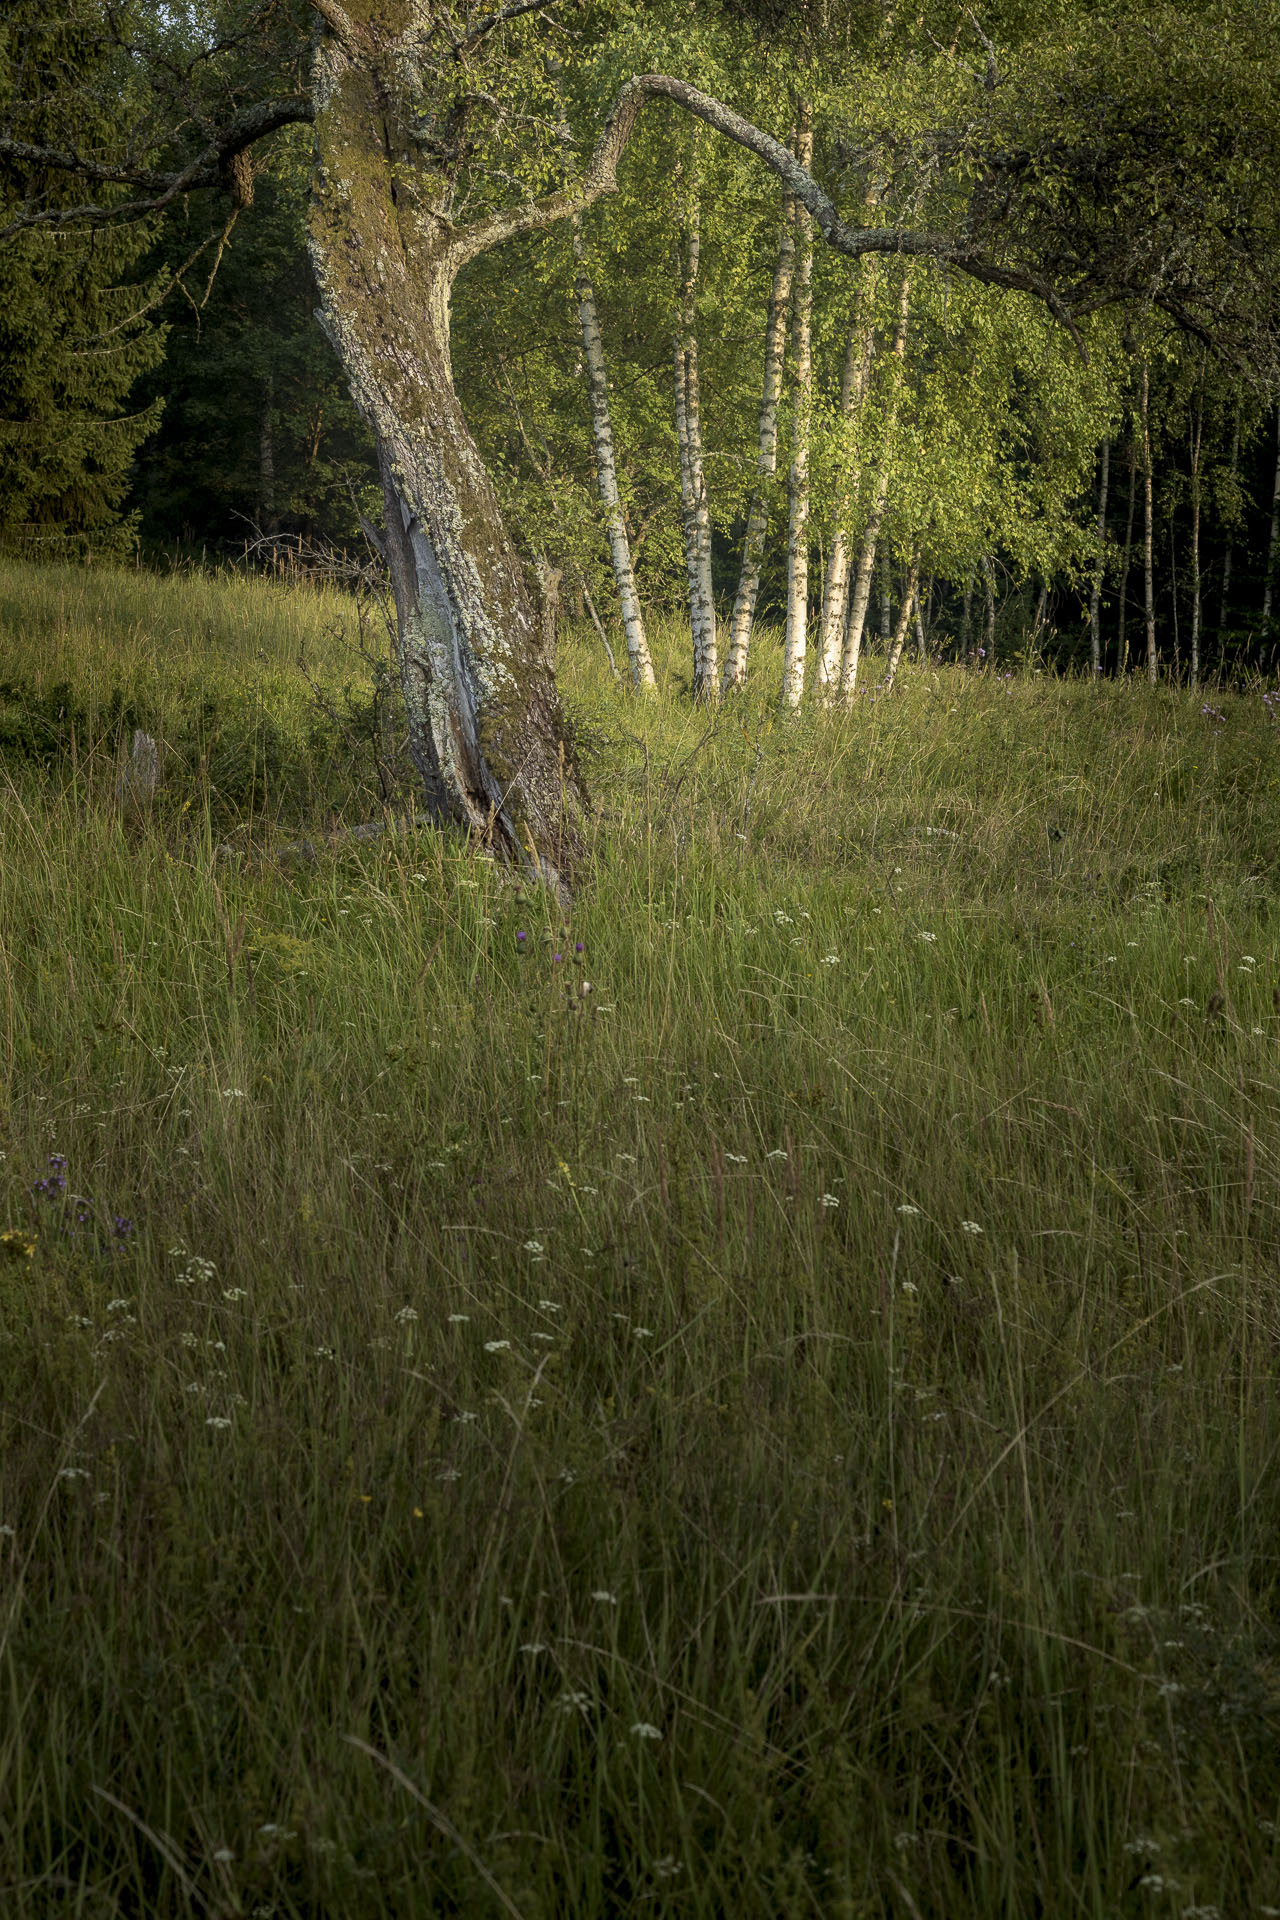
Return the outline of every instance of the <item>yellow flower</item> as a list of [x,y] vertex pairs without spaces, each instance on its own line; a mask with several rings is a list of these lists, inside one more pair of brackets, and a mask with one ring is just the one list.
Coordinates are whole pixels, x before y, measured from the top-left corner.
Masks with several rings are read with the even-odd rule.
[[30,1259],[35,1253],[38,1235],[11,1228],[0,1235],[0,1247],[7,1256],[14,1259]]

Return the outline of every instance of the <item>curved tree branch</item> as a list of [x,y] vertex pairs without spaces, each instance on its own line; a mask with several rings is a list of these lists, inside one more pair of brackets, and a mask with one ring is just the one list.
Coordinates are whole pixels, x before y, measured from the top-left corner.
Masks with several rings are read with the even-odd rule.
[[720,101],[688,83],[664,74],[634,75],[620,90],[580,183],[525,207],[500,210],[460,231],[451,244],[450,257],[455,270],[484,251],[511,238],[546,227],[617,191],[617,167],[644,103],[663,97],[763,160],[809,213],[832,249],[854,259],[873,252],[934,259],[982,283],[1031,294],[1041,300],[1069,333],[1083,356],[1084,345],[1072,315],[1052,284],[1025,269],[1002,266],[946,233],[902,228],[855,228],[844,223],[830,198],[786,146]]

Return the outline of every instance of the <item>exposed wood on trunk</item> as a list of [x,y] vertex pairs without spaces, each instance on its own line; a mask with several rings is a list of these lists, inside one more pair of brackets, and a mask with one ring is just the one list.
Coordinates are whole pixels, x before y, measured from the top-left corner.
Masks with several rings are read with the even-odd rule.
[[793,198],[784,191],[778,255],[770,290],[766,320],[764,367],[758,430],[756,480],[748,512],[740,574],[732,616],[724,673],[724,691],[741,685],[745,679],[749,646],[757,601],[769,518],[769,492],[777,467],[777,424],[795,254],[795,205]]
[[869,602],[878,540],[887,500],[910,307],[910,272],[903,272],[897,324],[892,346],[891,393],[883,432],[872,499],[850,599],[843,640],[839,688],[841,700],[848,701],[855,691],[866,613]]
[[1146,639],[1147,673],[1151,683],[1156,684],[1158,677],[1158,660],[1156,640],[1153,557],[1154,553],[1153,485],[1149,398],[1149,368],[1144,359],[1141,376],[1141,410],[1144,522],[1144,604]]
[[1110,439],[1104,439],[1101,452],[1097,530],[1097,553],[1090,592],[1089,611],[1092,672],[1096,678],[1102,674],[1101,607],[1101,593],[1104,569],[1110,453]]
[[[796,208],[796,265],[792,293],[792,355],[794,380],[793,447],[789,481],[789,511],[787,593],[782,702],[784,708],[798,708],[803,698],[807,641],[810,482],[809,463],[812,398],[812,275],[813,245],[812,224],[808,213]],[[796,156],[807,169],[812,162],[813,140],[811,103],[806,100],[798,104]]]
[[680,304],[674,355],[675,412],[681,471],[683,528],[688,578],[693,652],[692,688],[695,701],[714,702],[718,695],[716,622],[711,575],[711,528],[702,448],[696,318],[696,293],[700,256],[700,212],[695,188],[689,215],[681,237]]
[[417,159],[409,137],[388,102],[370,63],[354,60],[326,33],[316,50],[316,155],[309,237],[325,326],[377,441],[410,748],[432,814],[462,826],[507,859],[530,867],[563,890],[582,851],[583,794],[522,565],[501,518],[493,487],[454,392],[449,353],[450,294],[460,255],[427,192],[430,175],[405,192],[401,176]]
[[632,556],[619,494],[615,448],[609,404],[606,364],[592,284],[586,269],[581,234],[575,230],[574,247],[579,266],[577,288],[599,489],[634,687],[640,690],[652,689],[656,684],[635,580]]

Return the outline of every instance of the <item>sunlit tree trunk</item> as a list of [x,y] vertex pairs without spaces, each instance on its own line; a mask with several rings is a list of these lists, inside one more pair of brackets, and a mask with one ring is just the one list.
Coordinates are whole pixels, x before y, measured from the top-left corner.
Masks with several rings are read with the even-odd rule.
[[1261,615],[1264,624],[1271,618],[1277,545],[1280,534],[1280,409],[1277,414],[1277,453],[1273,487],[1273,497],[1264,578],[1264,590]]
[[1141,379],[1141,408],[1144,520],[1144,603],[1148,678],[1153,685],[1158,681],[1158,661],[1156,639],[1153,556],[1154,546],[1152,455],[1149,410],[1149,368],[1144,360]]
[[695,328],[695,301],[700,258],[700,211],[696,195],[682,237],[680,307],[674,359],[676,424],[681,466],[683,527],[689,587],[693,656],[693,695],[696,700],[714,702],[718,695],[716,624],[711,573],[711,527],[702,448],[698,356]]
[[918,548],[913,554],[899,611],[898,619],[887,648],[886,665],[882,684],[886,690],[893,685],[899,667],[912,614],[917,598],[920,556]]
[[[829,557],[824,584],[820,624],[820,643],[817,670],[818,685],[824,690],[835,686],[839,678],[853,545],[848,523],[861,481],[861,461],[854,456],[847,471],[840,476],[832,518]],[[874,309],[879,263],[869,260],[864,267],[861,295],[848,338],[842,374],[839,420],[842,434],[851,436],[866,395],[874,349]]]
[[1101,610],[1101,593],[1104,570],[1104,561],[1110,457],[1110,440],[1105,438],[1102,444],[1097,527],[1098,548],[1090,593],[1089,612],[1092,673],[1096,677],[1102,674]]
[[903,273],[897,324],[892,349],[892,388],[869,515],[853,583],[843,639],[839,687],[841,700],[848,701],[855,691],[866,615],[871,591],[876,553],[889,487],[902,369],[905,355],[910,299],[910,275]]
[[592,285],[586,270],[580,234],[575,233],[575,250],[579,263],[577,288],[599,488],[634,687],[643,691],[656,685],[636,584],[629,541],[620,501],[604,352]]
[[882,548],[880,556],[880,633],[881,647],[887,656],[892,630],[892,587],[890,567],[888,554]]
[[[796,267],[792,291],[792,352],[794,379],[793,444],[788,493],[789,505],[787,593],[782,700],[784,708],[797,708],[803,699],[807,641],[810,482],[809,464],[812,399],[812,221],[806,211],[796,208]],[[801,101],[798,112],[796,156],[807,169],[812,161],[813,138],[810,102]]]
[[740,574],[731,621],[723,684],[725,691],[741,685],[745,679],[751,633],[757,603],[769,517],[769,492],[777,467],[777,427],[795,255],[795,200],[784,192],[779,250],[768,301],[765,335],[765,351],[757,445],[756,481],[748,511]]
[[418,160],[409,132],[382,93],[373,66],[326,32],[316,53],[315,156],[309,234],[323,322],[377,443],[410,750],[431,814],[460,824],[505,858],[532,866],[554,885],[565,886],[581,853],[585,800],[523,568],[502,519],[493,486],[456,398],[450,360],[450,298],[464,254],[425,190],[402,192],[402,177]]

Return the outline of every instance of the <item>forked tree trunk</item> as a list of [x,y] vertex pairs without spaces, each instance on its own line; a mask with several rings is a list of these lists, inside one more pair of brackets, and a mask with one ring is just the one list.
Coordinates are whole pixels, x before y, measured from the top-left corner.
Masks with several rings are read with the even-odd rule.
[[577,288],[589,396],[598,482],[634,687],[641,691],[654,688],[656,684],[634,574],[631,552],[619,495],[615,449],[609,405],[606,365],[593,288],[586,270],[580,234],[575,232],[574,244],[579,266]]
[[[833,688],[839,679],[842,645],[849,591],[849,575],[853,548],[849,523],[861,482],[861,459],[855,453],[837,482],[837,497],[832,514],[830,551],[823,591],[817,676],[820,689]],[[865,266],[858,306],[849,332],[842,374],[839,420],[842,433],[851,437],[856,417],[861,413],[869,382],[874,349],[875,294],[878,283],[878,262],[870,259]]]
[[1090,592],[1089,610],[1091,657],[1091,668],[1095,678],[1102,674],[1102,654],[1100,610],[1103,575],[1110,457],[1110,438],[1102,442],[1097,529],[1098,548]]
[[[803,699],[807,642],[809,514],[809,450],[812,402],[812,346],[811,342],[813,238],[811,217],[802,209],[796,208],[796,267],[792,296],[792,347],[794,380],[793,449],[789,480],[788,570],[782,699],[783,708],[796,709]],[[796,156],[807,169],[812,161],[813,139],[811,103],[802,100],[798,108]]]
[[795,254],[795,201],[784,192],[778,256],[769,295],[765,335],[765,354],[758,431],[756,481],[748,512],[740,574],[731,621],[723,682],[725,692],[744,683],[749,647],[758,596],[769,517],[769,492],[777,467],[777,424]]
[[849,603],[843,641],[839,686],[841,700],[850,701],[856,686],[862,639],[870,596],[878,540],[887,498],[908,324],[911,278],[904,272],[900,297],[898,319],[892,350],[892,392],[883,434],[875,487]]
[[449,346],[451,288],[460,260],[442,209],[427,204],[416,153],[366,62],[348,54],[338,37],[325,34],[316,54],[315,156],[309,238],[325,327],[377,444],[411,754],[433,816],[457,823],[504,858],[531,867],[559,889],[567,886],[581,853],[585,797],[521,563],[503,522],[493,485],[464,418],[453,386]]
[[716,623],[711,572],[711,530],[701,433],[698,355],[695,329],[695,300],[700,258],[699,208],[695,194],[691,215],[682,238],[680,308],[674,355],[675,410],[682,485],[682,513],[689,591],[693,652],[693,698],[699,702],[714,702],[718,696]]

